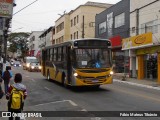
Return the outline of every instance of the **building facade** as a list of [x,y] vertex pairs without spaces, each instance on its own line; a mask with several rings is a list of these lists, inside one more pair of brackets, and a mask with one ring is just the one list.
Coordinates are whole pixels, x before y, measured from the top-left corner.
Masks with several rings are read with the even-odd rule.
[[39,35],[39,39],[38,46],[40,50],[42,47],[51,46],[52,44],[53,39],[52,41],[53,37],[54,30],[53,32],[54,28],[52,25],[51,27],[50,27],[43,32],[41,32],[43,33]]
[[91,2],[87,2],[86,4],[78,6],[75,10],[73,10],[68,13],[64,13],[55,23],[55,44],[67,41],[72,39],[87,38],[94,38],[95,36],[95,15],[101,12],[107,8],[108,8],[113,5],[111,4],[99,3]]
[[36,56],[37,53],[39,49],[39,37],[41,33],[42,35],[42,31],[32,31],[32,33],[30,35],[28,39],[29,39],[29,45],[28,43],[29,49],[29,56]]
[[55,44],[57,44],[63,42],[64,42],[70,39],[70,35],[69,37],[70,33],[70,28],[69,19],[70,19],[68,14],[66,13],[64,13],[59,19],[55,21]]
[[130,33],[131,37],[128,38],[123,40],[123,50],[129,50],[130,58],[130,68],[132,77],[136,77],[139,79],[146,79],[158,81],[160,84],[160,25],[159,27],[160,19],[160,12],[159,8],[160,4],[160,1],[156,0],[147,0],[143,1],[135,0],[130,0],[130,26],[131,30]]
[[96,15],[95,22],[95,37],[98,38],[110,39],[110,40],[112,44],[112,48],[114,67],[114,72],[117,73],[124,73],[129,74],[129,54],[127,50],[126,51],[122,51],[122,45],[121,43],[123,38],[126,38],[130,36],[129,34],[130,34],[129,28],[130,26],[130,0],[123,0],[114,5],[102,12]]

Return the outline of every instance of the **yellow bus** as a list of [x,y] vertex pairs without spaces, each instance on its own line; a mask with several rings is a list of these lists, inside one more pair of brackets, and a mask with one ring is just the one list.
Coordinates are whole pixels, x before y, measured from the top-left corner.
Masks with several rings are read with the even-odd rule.
[[100,85],[107,84],[111,84],[113,79],[112,76],[113,73],[112,68],[111,46],[111,44],[109,40],[96,38],[86,38],[82,39],[79,39],[73,40],[58,44],[46,47],[41,51],[41,62],[42,68],[41,73],[49,80],[54,80],[61,83],[65,86],[94,86],[99,87]]

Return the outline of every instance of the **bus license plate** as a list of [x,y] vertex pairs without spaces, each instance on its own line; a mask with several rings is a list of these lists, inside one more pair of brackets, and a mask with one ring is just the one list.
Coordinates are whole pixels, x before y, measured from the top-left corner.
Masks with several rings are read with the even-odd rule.
[[93,80],[93,82],[98,82],[98,80]]

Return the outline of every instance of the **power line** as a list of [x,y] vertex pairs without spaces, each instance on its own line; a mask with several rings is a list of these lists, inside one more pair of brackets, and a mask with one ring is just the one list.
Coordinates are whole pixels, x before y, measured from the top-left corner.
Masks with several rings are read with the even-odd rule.
[[35,1],[26,6],[18,11],[12,15],[12,16],[18,13],[24,9],[28,7],[34,3],[38,1],[39,0],[35,0]]

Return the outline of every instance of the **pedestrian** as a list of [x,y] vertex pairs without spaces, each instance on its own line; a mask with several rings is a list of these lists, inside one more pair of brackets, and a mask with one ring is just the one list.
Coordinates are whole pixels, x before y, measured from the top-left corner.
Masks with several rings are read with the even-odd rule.
[[4,81],[4,89],[6,95],[10,84],[10,80],[12,77],[13,76],[11,71],[11,67],[9,66],[7,66],[6,69],[7,70],[2,73],[2,77]]
[[[16,73],[18,74],[15,74],[14,82],[15,82],[14,84],[10,86],[6,96],[6,98],[8,101],[8,112],[11,112],[11,116],[13,112],[16,113],[21,113],[23,109],[24,103],[25,98],[26,100],[27,95],[26,86],[20,82],[22,82],[22,75],[20,73]],[[15,120],[20,120],[20,117],[15,117]],[[12,116],[8,118],[10,119],[8,120],[13,120],[13,116]]]

